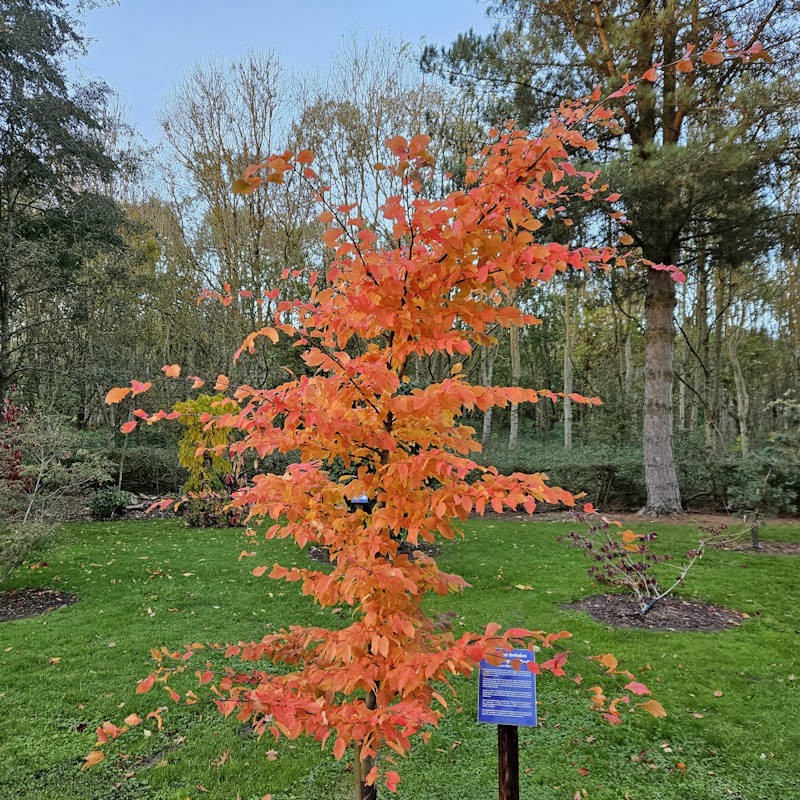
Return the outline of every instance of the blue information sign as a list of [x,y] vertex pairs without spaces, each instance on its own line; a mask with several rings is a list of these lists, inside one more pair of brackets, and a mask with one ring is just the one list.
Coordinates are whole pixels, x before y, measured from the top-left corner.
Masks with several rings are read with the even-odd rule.
[[479,679],[478,722],[502,725],[529,726],[537,726],[535,675],[526,667],[527,663],[535,661],[534,651],[518,649],[505,652],[503,661],[495,667],[484,660],[480,663]]

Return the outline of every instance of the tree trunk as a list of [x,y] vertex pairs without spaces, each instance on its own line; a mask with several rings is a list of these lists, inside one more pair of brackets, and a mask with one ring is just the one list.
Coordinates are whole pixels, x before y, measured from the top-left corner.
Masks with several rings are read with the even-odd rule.
[[[520,381],[521,365],[520,360],[519,337],[519,329],[513,326],[509,329],[510,339],[511,385],[516,387]],[[518,441],[519,413],[519,404],[512,402],[510,412],[510,422],[508,448],[510,452],[516,452]]]
[[682,510],[672,445],[672,406],[674,337],[673,316],[676,300],[674,282],[668,272],[650,269],[648,273],[648,281],[645,308],[647,327],[645,338],[645,358],[643,424],[643,446],[647,502],[641,513],[657,516],[678,513]]
[[[572,314],[570,293],[568,284],[565,288],[564,322],[565,330],[563,364],[563,391],[566,396],[574,391],[573,384],[573,368],[572,355],[573,347]],[[573,411],[572,401],[569,397],[564,397],[564,449],[568,451],[572,448]]]
[[722,346],[725,333],[724,328],[724,322],[726,315],[726,299],[720,270],[716,269],[713,277],[715,322],[713,326],[713,345],[710,350],[710,388],[706,399],[707,405],[706,428],[706,445],[711,453],[716,453],[723,423],[722,414],[723,405],[722,400]]
[[[493,367],[497,349],[484,346],[480,347],[480,381],[483,386],[488,387],[492,385]],[[491,441],[493,406],[489,406],[483,413],[483,420],[481,440],[481,444],[484,449],[488,447]]]
[[[372,756],[364,756],[360,746],[356,744],[354,756],[354,800],[377,800],[377,782],[369,786],[365,782],[367,776],[375,765],[375,758]],[[376,708],[376,696],[374,691],[369,691],[366,696],[365,703],[368,709],[373,710]]]
[[749,432],[748,428],[749,402],[749,397],[745,378],[738,355],[738,340],[742,327],[733,331],[729,325],[727,332],[727,349],[733,372],[736,396],[736,410],[742,459],[747,460],[749,453]]
[[[11,279],[11,267],[7,249],[0,254],[0,403],[6,398],[10,391],[13,372],[11,347],[12,343],[12,321],[11,317],[12,311],[11,296],[12,292]],[[9,224],[7,234],[10,238],[12,232]]]

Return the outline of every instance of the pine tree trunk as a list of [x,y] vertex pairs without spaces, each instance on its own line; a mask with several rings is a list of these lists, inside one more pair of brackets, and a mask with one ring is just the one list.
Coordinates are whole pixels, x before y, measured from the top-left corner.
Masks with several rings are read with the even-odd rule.
[[676,302],[675,285],[669,273],[651,269],[648,273],[648,282],[645,309],[647,328],[645,338],[645,351],[643,442],[647,502],[641,513],[649,515],[664,515],[677,513],[682,510],[672,445],[673,422],[672,417],[673,361],[674,339],[673,316]]

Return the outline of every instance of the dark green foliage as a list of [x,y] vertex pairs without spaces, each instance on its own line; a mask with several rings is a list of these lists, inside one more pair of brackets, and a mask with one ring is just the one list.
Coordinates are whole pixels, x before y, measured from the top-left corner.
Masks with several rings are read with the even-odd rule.
[[115,448],[109,452],[109,458],[116,463],[123,459],[123,467],[122,488],[132,493],[152,495],[165,495],[179,492],[187,477],[187,473],[178,463],[177,442],[170,446],[165,444],[136,447],[130,447],[124,451],[120,448]]
[[46,523],[36,522],[22,525],[14,523],[0,526],[0,583],[6,580],[16,568],[34,553],[39,551],[52,540],[54,531],[52,526]]
[[109,125],[107,105],[110,90],[102,83],[87,83],[73,88],[66,79],[65,61],[81,52],[84,45],[69,4],[60,0],[5,0],[0,7],[0,398],[4,398],[13,382],[26,374],[25,353],[40,337],[48,298],[61,297],[72,287],[80,265],[100,252],[123,246],[118,231],[125,217],[105,191],[117,167],[104,141],[103,124]]
[[[780,401],[780,430],[772,432],[744,461],[740,453],[724,451],[716,454],[707,449],[699,436],[682,435],[676,444],[676,459],[681,492],[688,510],[709,509],[721,512],[758,511],[766,515],[795,514],[800,506],[800,436],[795,401]],[[496,428],[490,445],[482,456],[483,462],[494,464],[501,473],[509,474],[515,471],[543,471],[555,485],[568,486],[574,493],[585,492],[588,498],[600,509],[636,511],[644,505],[646,495],[641,447],[606,440],[609,433],[599,424],[584,424],[583,429],[587,443],[577,445],[568,451],[564,450],[558,429],[545,435],[535,432],[527,420],[516,453],[507,449],[507,429]]]
[[228,507],[229,497],[207,497],[191,498],[181,503],[175,510],[182,515],[187,526],[195,528],[220,528],[235,527],[243,524],[243,515],[240,509],[232,509]]
[[751,511],[769,514],[796,514],[800,505],[800,403],[792,395],[771,403],[769,410],[779,416],[781,421],[779,429],[769,434],[767,441],[747,459],[730,465],[731,469],[727,474],[727,493],[732,509]]
[[104,487],[95,492],[90,499],[89,504],[92,518],[96,520],[105,520],[110,519],[123,513],[132,498],[128,492],[112,487]]

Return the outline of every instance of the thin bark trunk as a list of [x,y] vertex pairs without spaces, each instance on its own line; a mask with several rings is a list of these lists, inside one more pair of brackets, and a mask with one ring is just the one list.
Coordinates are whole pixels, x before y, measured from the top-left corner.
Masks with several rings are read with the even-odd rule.
[[[356,749],[354,757],[354,800],[377,800],[377,784],[374,783],[370,786],[366,785],[365,781],[367,776],[375,765],[375,758],[372,756],[363,756],[362,748],[356,744]],[[373,710],[376,708],[376,696],[374,691],[369,691],[365,699],[365,703],[368,709]]]
[[[496,354],[496,348],[489,348],[482,346],[480,352],[480,380],[482,385],[488,387],[492,385],[493,371],[494,362]],[[489,406],[483,413],[483,420],[481,442],[482,447],[485,449],[489,446],[491,439],[493,406]]]
[[[565,286],[564,322],[565,330],[563,364],[563,390],[565,395],[571,394],[574,390],[573,381],[573,368],[572,353],[573,349],[572,312],[569,286]],[[564,397],[564,449],[568,451],[572,449],[573,415],[572,400],[568,397]]]
[[5,224],[7,241],[0,257],[0,403],[6,398],[11,389],[11,382],[13,374],[12,355],[12,294],[10,249],[13,233],[13,229],[10,216],[8,216]]
[[722,347],[724,336],[724,308],[726,300],[724,296],[720,270],[716,269],[714,276],[714,298],[715,320],[713,338],[710,354],[712,361],[710,365],[710,389],[707,399],[706,432],[706,445],[711,452],[715,454],[720,434],[720,427],[722,423],[721,379],[722,375]]
[[[516,326],[509,329],[510,339],[511,383],[512,386],[517,386],[520,381],[521,368],[519,342],[519,330]],[[515,452],[518,444],[519,412],[519,404],[512,402],[510,412],[510,422],[508,446],[509,451]]]
[[[685,341],[680,340],[681,344],[680,349],[681,354],[680,361],[680,371],[681,379],[679,383],[678,402],[678,427],[680,431],[685,431],[686,427],[686,411],[687,397],[686,384],[689,378],[687,366],[688,366],[688,360],[687,347]],[[684,331],[687,329],[687,317],[686,288],[684,283],[681,293],[680,305],[681,325]]]
[[748,420],[750,401],[745,378],[738,355],[739,336],[741,327],[735,332],[731,331],[729,326],[727,338],[727,349],[733,372],[736,395],[736,409],[742,460],[746,460],[749,456],[749,437]]
[[673,316],[675,305],[675,286],[670,274],[664,271],[649,269],[645,310],[647,328],[645,339],[645,353],[643,443],[647,502],[642,512],[649,515],[663,515],[677,513],[682,510],[672,445],[672,419],[673,357],[674,341]]
[[701,404],[698,393],[702,398],[702,408],[707,409],[709,404],[708,385],[708,367],[710,356],[708,321],[708,276],[704,265],[700,265],[697,274],[697,281],[695,307],[695,351],[696,355],[693,373],[693,384],[698,394],[692,395],[690,410],[690,423],[692,430],[696,431],[699,425]]

